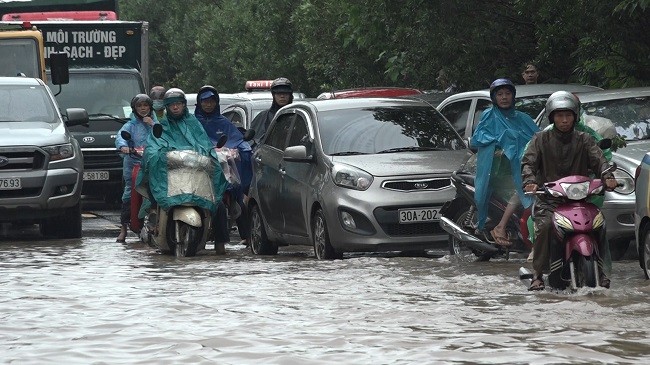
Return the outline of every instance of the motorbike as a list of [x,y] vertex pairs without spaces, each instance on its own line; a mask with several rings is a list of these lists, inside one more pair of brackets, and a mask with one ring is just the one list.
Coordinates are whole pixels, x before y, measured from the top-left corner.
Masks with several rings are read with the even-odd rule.
[[[574,291],[582,287],[600,287],[600,270],[598,266],[602,267],[602,258],[598,249],[600,241],[606,244],[604,216],[599,208],[588,200],[592,196],[604,194],[605,189],[601,178],[593,178],[585,176],[573,175],[552,182],[548,182],[532,194],[541,194],[561,200],[552,216],[553,227],[552,242],[550,246],[550,274],[545,278],[551,288],[562,290],[569,288]],[[532,273],[520,267],[520,279],[532,279]],[[616,164],[610,163],[602,174],[616,171]]]
[[530,252],[532,248],[527,225],[528,218],[531,213],[530,209],[519,208],[508,220],[506,230],[511,244],[507,246],[498,245],[489,232],[499,223],[508,203],[494,194],[490,197],[488,204],[488,216],[484,229],[478,230],[478,211],[474,200],[476,165],[476,156],[474,155],[458,170],[451,174],[451,180],[456,189],[456,197],[442,206],[441,211],[440,225],[449,235],[449,253],[464,260],[473,261],[487,261],[495,257],[502,257],[509,259],[511,252],[526,254]]
[[[129,225],[131,230],[135,233],[139,235],[141,232],[143,220],[138,218],[139,211],[143,201],[142,196],[135,188],[131,189],[130,210],[130,221]],[[120,134],[122,138],[128,142],[129,146],[129,155],[137,160],[141,160],[144,152],[144,146],[132,146],[132,135],[127,131],[123,130]],[[140,169],[140,164],[136,164],[133,168],[131,178],[132,186],[135,187],[136,183],[135,183],[137,175]]]
[[[163,209],[159,204],[154,204],[145,218],[146,231],[144,241],[151,244],[162,252],[171,253],[178,257],[188,257],[195,256],[197,252],[204,249],[211,230],[212,216],[210,210],[191,203],[183,203]],[[192,150],[171,150],[166,151],[168,191],[169,196],[182,195],[193,195],[214,201],[214,195],[212,177],[216,165],[213,157],[204,155]],[[151,196],[147,183],[136,186],[136,190],[145,197],[152,201]],[[159,123],[153,126],[153,133],[156,138],[162,138],[162,127]],[[222,146],[227,142],[223,139],[218,142]]]

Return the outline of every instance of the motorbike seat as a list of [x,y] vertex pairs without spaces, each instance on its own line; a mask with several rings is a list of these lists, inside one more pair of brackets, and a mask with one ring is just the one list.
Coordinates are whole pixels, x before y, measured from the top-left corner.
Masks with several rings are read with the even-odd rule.
[[475,175],[465,174],[455,174],[455,176],[465,183],[472,186],[475,186]]

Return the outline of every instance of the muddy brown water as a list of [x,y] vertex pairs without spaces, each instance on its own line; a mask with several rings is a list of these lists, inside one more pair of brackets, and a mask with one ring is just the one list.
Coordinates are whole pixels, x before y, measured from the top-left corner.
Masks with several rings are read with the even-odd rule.
[[131,241],[126,244],[114,243],[114,230],[106,233],[77,240],[46,240],[21,234],[0,237],[0,362],[22,364],[174,364],[393,364],[600,363],[639,364],[650,363],[650,307],[648,299],[650,287],[636,261],[614,262],[611,289],[585,289],[575,293],[529,293],[516,276],[520,265],[528,266],[523,258],[468,264],[438,252],[421,258],[386,254],[347,255],[343,260],[317,262],[308,247],[281,248],[277,257],[253,257],[242,245],[228,244],[226,257],[207,251],[194,258],[178,259],[163,255],[145,245]]

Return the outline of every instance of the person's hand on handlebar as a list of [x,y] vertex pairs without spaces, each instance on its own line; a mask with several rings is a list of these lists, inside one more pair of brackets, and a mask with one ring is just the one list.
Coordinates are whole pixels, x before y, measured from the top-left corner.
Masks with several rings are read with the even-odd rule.
[[525,192],[529,193],[533,193],[538,190],[538,185],[534,183],[529,184],[525,185],[524,190]]
[[125,146],[121,146],[123,147],[120,147],[120,152],[125,154],[129,154],[130,152],[130,151],[129,147]]
[[617,182],[615,178],[613,177],[609,177],[605,179],[605,184],[608,190],[614,190],[617,186]]

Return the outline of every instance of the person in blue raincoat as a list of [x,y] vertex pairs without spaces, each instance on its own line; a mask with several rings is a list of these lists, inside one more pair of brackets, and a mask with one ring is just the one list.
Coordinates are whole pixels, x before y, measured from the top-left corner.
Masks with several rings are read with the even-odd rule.
[[475,200],[478,211],[478,229],[483,230],[487,218],[488,202],[491,194],[496,194],[509,201],[505,212],[497,226],[490,232],[496,243],[502,245],[507,245],[511,243],[505,229],[508,218],[514,213],[518,205],[523,203],[526,208],[532,203],[532,198],[524,195],[521,178],[521,160],[526,146],[533,136],[539,129],[530,116],[514,109],[516,90],[514,84],[508,79],[501,78],[492,82],[490,89],[490,95],[493,105],[482,113],[480,121],[471,139],[471,146],[478,148]]
[[244,202],[244,195],[248,194],[253,173],[251,160],[252,152],[250,145],[244,141],[242,132],[228,119],[221,114],[219,108],[219,94],[214,86],[206,85],[201,87],[197,94],[197,103],[195,111],[195,116],[201,123],[212,143],[216,145],[222,135],[227,135],[227,141],[224,147],[238,150],[239,158],[236,165],[241,181],[238,185],[228,187],[234,200],[231,204],[238,204],[241,212],[236,220],[238,229],[242,244],[247,245],[248,243],[249,231],[246,206]]
[[[124,243],[127,233],[127,227],[130,221],[130,207],[132,184],[132,173],[135,166],[141,164],[141,158],[134,156],[130,153],[133,148],[144,147],[148,138],[152,131],[152,127],[157,121],[156,115],[152,111],[153,101],[147,94],[137,94],[131,101],[132,112],[130,116],[130,120],[123,125],[117,134],[115,143],[116,147],[120,152],[123,159],[123,171],[124,189],[122,197],[121,216],[120,214],[121,229],[116,241]],[[131,137],[128,141],[121,137],[122,131],[128,132]]]
[[[219,164],[213,144],[201,124],[194,115],[190,114],[187,105],[187,100],[184,92],[177,88],[170,88],[165,94],[164,100],[166,115],[160,122],[163,128],[162,134],[159,139],[152,135],[148,138],[144,154],[142,166],[137,178],[137,186],[149,187],[150,195],[156,204],[166,210],[173,206],[188,203],[212,211],[215,232],[215,249],[223,251],[223,243],[228,242],[228,232],[223,232],[227,219],[221,202],[223,194],[227,187],[227,182]],[[168,150],[192,150],[206,156],[211,156],[214,161],[214,171],[212,177],[214,200],[190,193],[168,196],[167,155]]]

